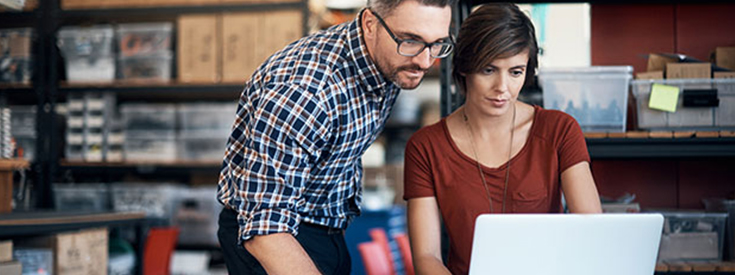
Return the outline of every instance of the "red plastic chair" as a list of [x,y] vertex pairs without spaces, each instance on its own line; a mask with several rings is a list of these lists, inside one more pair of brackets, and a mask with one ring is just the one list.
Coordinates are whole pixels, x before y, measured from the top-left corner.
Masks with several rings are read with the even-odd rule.
[[384,252],[382,245],[375,242],[366,242],[358,244],[358,248],[365,268],[366,275],[389,275],[394,273],[391,267],[390,261],[387,256]]
[[390,274],[396,274],[395,269],[393,265],[393,259],[392,254],[390,248],[389,241],[386,232],[381,228],[374,228],[369,231],[370,238],[376,243],[381,246],[383,252],[388,260],[388,266],[391,272]]
[[143,275],[166,275],[170,274],[170,262],[176,245],[179,232],[179,229],[175,227],[163,227],[161,228],[152,228],[149,230],[145,245],[143,260]]
[[401,254],[404,266],[404,270],[406,275],[413,275],[415,274],[410,246],[410,243],[408,237],[405,233],[400,233],[395,235],[394,234],[394,238],[397,243],[399,250]]

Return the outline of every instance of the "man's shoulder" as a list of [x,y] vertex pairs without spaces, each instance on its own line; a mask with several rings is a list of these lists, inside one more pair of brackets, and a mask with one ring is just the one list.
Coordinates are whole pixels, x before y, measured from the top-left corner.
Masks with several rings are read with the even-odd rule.
[[347,48],[347,35],[345,26],[337,26],[302,38],[292,43],[272,56],[261,69],[263,73],[269,74],[277,82],[288,82],[302,86],[323,86],[324,82],[332,78],[340,75],[343,68],[347,63],[347,59],[349,52]]

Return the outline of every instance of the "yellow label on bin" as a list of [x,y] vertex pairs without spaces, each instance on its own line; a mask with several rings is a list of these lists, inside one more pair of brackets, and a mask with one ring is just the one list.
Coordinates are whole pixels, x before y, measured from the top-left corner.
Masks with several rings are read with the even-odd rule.
[[659,84],[653,84],[650,96],[649,105],[649,109],[655,109],[670,112],[675,112],[677,105],[679,97],[680,90],[678,87]]

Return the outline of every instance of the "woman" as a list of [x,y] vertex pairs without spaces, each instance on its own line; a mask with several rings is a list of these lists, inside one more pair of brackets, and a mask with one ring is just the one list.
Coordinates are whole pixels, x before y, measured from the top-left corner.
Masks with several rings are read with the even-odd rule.
[[[474,11],[462,25],[459,33],[453,66],[453,77],[460,90],[466,97],[466,103],[440,122],[422,129],[412,136],[406,147],[405,182],[405,198],[408,202],[408,223],[415,269],[418,274],[467,274],[469,267],[474,223],[477,216],[484,213],[558,213],[562,211],[561,197],[563,192],[570,211],[574,213],[600,213],[601,209],[597,192],[589,166],[589,157],[581,129],[572,117],[564,113],[526,104],[517,100],[521,88],[531,82],[537,65],[537,46],[533,26],[528,17],[513,4],[487,4]],[[450,240],[448,267],[443,265],[440,250],[440,218],[444,221]]]

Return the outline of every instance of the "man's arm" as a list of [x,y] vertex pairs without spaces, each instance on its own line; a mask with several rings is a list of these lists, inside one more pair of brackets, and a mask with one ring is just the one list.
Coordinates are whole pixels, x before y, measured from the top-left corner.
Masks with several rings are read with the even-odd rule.
[[260,263],[264,268],[268,274],[321,274],[304,249],[292,235],[288,233],[278,233],[268,235],[254,236],[249,240],[244,242],[244,246]]

